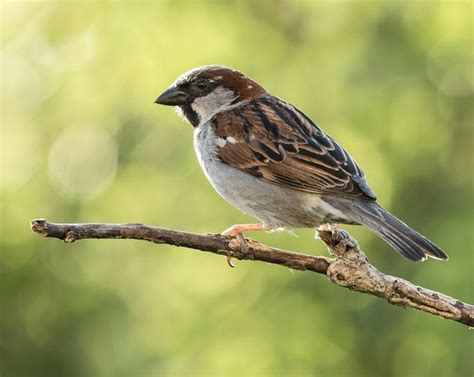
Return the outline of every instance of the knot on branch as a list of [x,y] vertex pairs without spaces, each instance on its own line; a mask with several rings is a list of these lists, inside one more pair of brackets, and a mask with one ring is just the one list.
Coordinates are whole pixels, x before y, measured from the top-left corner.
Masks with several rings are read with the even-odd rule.
[[350,289],[362,292],[367,292],[379,296],[383,295],[387,289],[384,278],[384,275],[368,262],[366,255],[361,251],[356,240],[350,236],[347,231],[336,229],[330,230],[318,230],[319,237],[325,242],[330,252],[337,257],[328,268],[327,275],[332,282],[337,285],[346,287]]
[[44,237],[57,237],[61,239],[66,243],[71,243],[79,239],[79,235],[73,230],[69,229],[61,233],[63,234],[58,237],[56,233],[49,228],[50,223],[44,219],[35,219],[30,221],[30,226],[33,231],[39,234]]
[[330,230],[323,229],[319,229],[318,232],[319,237],[327,246],[330,253],[337,256],[339,258],[343,258],[358,259],[362,257],[367,261],[365,254],[361,251],[357,242],[354,238],[351,237],[349,233],[341,229],[334,228]]

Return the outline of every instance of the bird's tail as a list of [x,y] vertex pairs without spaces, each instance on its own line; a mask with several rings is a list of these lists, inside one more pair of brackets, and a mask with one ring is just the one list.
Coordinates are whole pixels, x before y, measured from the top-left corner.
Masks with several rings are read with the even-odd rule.
[[374,202],[357,201],[349,204],[350,208],[344,208],[349,210],[354,220],[368,227],[375,233],[389,244],[402,255],[407,258],[414,261],[421,261],[425,260],[429,257],[441,260],[447,260],[448,256],[437,246],[381,207],[378,203]]

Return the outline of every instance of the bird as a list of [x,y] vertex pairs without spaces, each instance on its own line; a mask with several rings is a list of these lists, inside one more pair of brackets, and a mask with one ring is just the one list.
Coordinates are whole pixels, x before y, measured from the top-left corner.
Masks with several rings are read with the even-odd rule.
[[156,104],[176,107],[177,112],[194,127],[194,148],[200,164],[207,178],[218,194],[239,210],[259,220],[256,224],[235,224],[222,233],[237,238],[245,247],[243,233],[249,231],[270,231],[283,228],[331,228],[341,224],[362,225],[367,227],[403,256],[413,261],[425,261],[428,257],[440,260],[448,259],[446,253],[429,240],[384,209],[371,189],[364,173],[354,159],[341,145],[294,105],[273,95],[251,78],[234,69],[219,65],[206,65],[189,70],[180,76],[155,100]]

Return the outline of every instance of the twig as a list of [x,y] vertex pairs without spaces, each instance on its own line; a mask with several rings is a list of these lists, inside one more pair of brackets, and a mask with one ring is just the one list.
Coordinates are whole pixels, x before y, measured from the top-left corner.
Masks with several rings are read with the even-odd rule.
[[384,274],[370,264],[354,239],[345,230],[320,230],[319,235],[335,258],[331,259],[326,257],[305,255],[273,248],[252,240],[247,240],[248,249],[244,254],[235,238],[218,234],[197,234],[139,224],[62,224],[51,223],[43,219],[31,220],[31,229],[42,236],[57,238],[69,243],[83,239],[136,239],[194,249],[246,260],[255,260],[284,266],[301,271],[307,270],[327,275],[334,284],[357,291],[374,295],[383,299],[392,304],[408,308],[413,308],[474,327],[474,306],[434,291],[419,287],[404,279]]

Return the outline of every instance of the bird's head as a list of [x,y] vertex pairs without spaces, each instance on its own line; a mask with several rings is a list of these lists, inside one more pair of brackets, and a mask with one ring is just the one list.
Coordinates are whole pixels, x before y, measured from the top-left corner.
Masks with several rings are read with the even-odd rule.
[[178,77],[172,85],[154,101],[158,104],[172,106],[177,106],[182,115],[196,128],[201,122],[209,119],[218,112],[237,103],[257,97],[266,93],[266,90],[253,80],[241,73],[233,69],[227,67],[215,65],[210,65],[193,69]]

